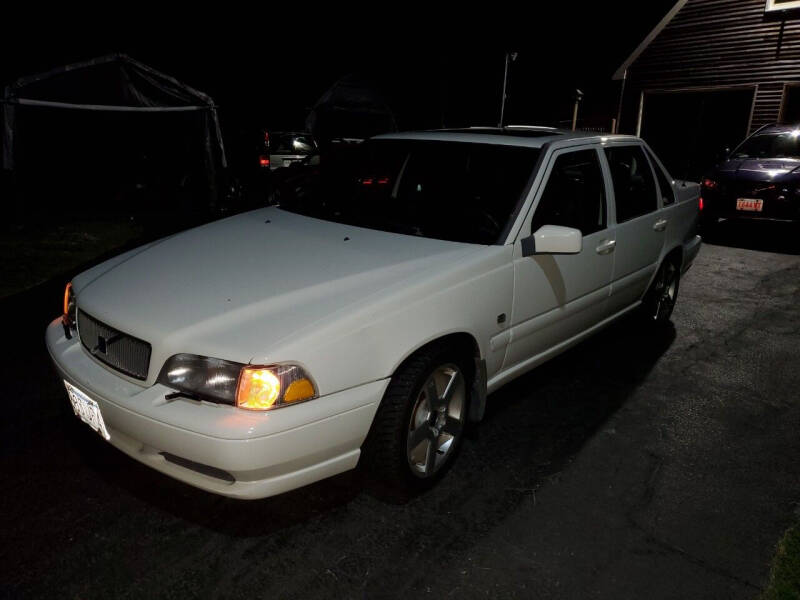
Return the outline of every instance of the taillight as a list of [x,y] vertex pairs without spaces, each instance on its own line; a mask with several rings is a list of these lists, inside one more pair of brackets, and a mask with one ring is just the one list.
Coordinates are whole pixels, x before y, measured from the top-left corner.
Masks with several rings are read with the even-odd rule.
[[702,195],[699,199],[699,211],[703,211],[704,207],[704,201],[702,197]]
[[379,177],[364,177],[360,179],[361,185],[370,186],[374,184],[385,185],[389,184],[390,178],[385,176]]
[[269,167],[270,165],[270,161],[269,157],[265,156],[260,156],[259,159],[259,165],[262,167]]
[[708,189],[714,189],[718,187],[718,183],[716,181],[709,178],[705,178],[702,182],[703,187],[704,187]]

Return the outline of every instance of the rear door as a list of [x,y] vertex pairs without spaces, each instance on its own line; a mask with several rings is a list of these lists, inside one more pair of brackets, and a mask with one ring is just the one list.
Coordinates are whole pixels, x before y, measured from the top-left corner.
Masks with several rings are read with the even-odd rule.
[[572,255],[546,255],[522,256],[520,239],[515,243],[514,256],[515,283],[510,342],[504,365],[508,367],[523,363],[574,336],[602,319],[605,313],[613,267],[614,231],[609,225],[606,183],[598,148],[591,146],[555,150],[549,161],[543,184],[534,200],[533,216],[528,216],[519,238],[526,237],[544,225],[559,225],[580,229],[583,234],[582,252]]
[[604,150],[613,184],[614,214],[616,222],[616,244],[609,310],[612,314],[627,307],[641,299],[659,263],[668,222],[660,209],[661,201],[653,171],[642,146],[638,144],[615,145],[606,146]]

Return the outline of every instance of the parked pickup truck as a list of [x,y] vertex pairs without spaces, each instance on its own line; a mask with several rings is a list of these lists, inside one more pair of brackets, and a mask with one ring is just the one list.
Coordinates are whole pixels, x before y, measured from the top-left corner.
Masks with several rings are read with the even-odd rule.
[[279,197],[280,204],[211,223],[128,252],[77,275],[65,291],[63,314],[47,327],[46,343],[76,414],[120,450],[164,473],[205,490],[239,498],[258,498],[277,494],[356,467],[360,460],[371,473],[399,485],[426,486],[441,478],[457,454],[467,423],[481,421],[488,394],[632,311],[656,328],[670,319],[682,276],[697,255],[698,185],[675,183],[645,143],[636,137],[588,135],[539,127],[506,127],[389,134],[364,142],[352,163],[318,175]]

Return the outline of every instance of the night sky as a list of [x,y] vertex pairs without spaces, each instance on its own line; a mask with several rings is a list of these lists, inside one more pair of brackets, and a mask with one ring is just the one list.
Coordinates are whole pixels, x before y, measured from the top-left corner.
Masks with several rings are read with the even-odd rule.
[[262,126],[277,129],[302,128],[307,111],[330,85],[347,73],[358,73],[376,83],[397,113],[401,129],[491,124],[497,122],[505,51],[518,51],[509,90],[508,123],[553,123],[570,118],[575,87],[587,93],[581,112],[592,123],[615,114],[617,87],[609,81],[616,68],[672,6],[673,0],[528,3],[522,8],[487,5],[471,8],[465,3],[451,8],[388,4],[320,11],[311,5],[291,10],[272,10],[263,14],[232,9],[211,15],[197,13],[165,22],[160,11],[137,9],[137,16],[96,12],[60,14],[19,16],[1,41],[0,81],[6,84],[21,76],[112,52],[124,52],[211,95],[220,107],[224,135]]

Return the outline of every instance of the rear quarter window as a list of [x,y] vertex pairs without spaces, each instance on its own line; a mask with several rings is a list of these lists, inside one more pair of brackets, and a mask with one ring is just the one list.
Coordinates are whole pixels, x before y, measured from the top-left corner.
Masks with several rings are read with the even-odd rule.
[[647,155],[650,160],[653,170],[656,175],[656,179],[661,197],[662,201],[662,205],[666,206],[675,202],[675,194],[671,182],[667,177],[650,151],[647,151]]

